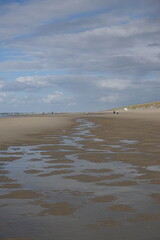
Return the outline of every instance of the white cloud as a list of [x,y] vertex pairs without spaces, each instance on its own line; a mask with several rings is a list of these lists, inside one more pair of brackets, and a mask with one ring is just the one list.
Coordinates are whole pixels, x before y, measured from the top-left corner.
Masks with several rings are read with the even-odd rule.
[[45,88],[49,87],[54,86],[52,83],[53,77],[51,76],[40,76],[36,75],[34,76],[24,76],[18,77],[15,82],[15,83],[19,84],[23,84],[24,88],[25,86],[36,87]]
[[129,88],[127,87],[131,87],[134,85],[131,82],[131,81],[119,79],[114,79],[114,78],[110,80],[101,80],[97,82],[94,83],[100,88],[105,88],[119,90],[123,90]]
[[94,10],[94,9],[102,7],[105,5],[104,1],[96,1],[86,0],[88,1],[80,0],[60,0],[62,1],[54,0],[33,0],[29,1],[22,5],[22,4],[14,2],[7,5],[1,5],[1,11],[0,32],[1,39],[7,39],[5,38],[15,37],[18,35],[28,34],[34,31],[34,29],[42,25],[42,24],[46,24],[52,22],[63,19],[71,15],[75,15],[77,13],[81,13],[81,10],[85,12]]
[[116,103],[120,98],[120,96],[118,95],[112,94],[114,95],[111,95],[103,96],[99,98],[99,102],[106,103]]
[[101,71],[105,72],[112,71],[116,72],[125,71],[139,72],[150,71],[154,68],[159,66],[159,60],[160,50],[159,46],[154,48],[149,45],[153,43],[154,36],[156,37],[159,27],[158,23],[149,23],[148,20],[138,20],[127,23],[129,24],[120,24],[116,26],[104,27],[94,29],[81,32],[71,33],[67,34],[63,33],[56,35],[51,31],[48,36],[44,34],[39,37],[33,37],[16,40],[9,44],[9,46],[17,49],[22,52],[29,60],[9,60],[0,63],[0,69],[3,70],[13,71],[32,70],[45,70],[68,69],[72,72],[80,71],[87,72]]
[[0,92],[0,101],[1,103],[5,101],[7,94],[3,92]]
[[0,103],[5,104],[14,104],[16,101],[16,97],[12,94],[10,94],[6,92],[0,92]]
[[1,80],[0,81],[0,88],[3,88],[4,84],[5,86],[5,81]]
[[50,94],[46,97],[41,100],[45,103],[51,104],[52,102],[53,104],[58,103],[62,103],[71,104],[71,102],[72,98],[68,96],[64,95],[65,94],[59,91],[55,91],[54,93]]

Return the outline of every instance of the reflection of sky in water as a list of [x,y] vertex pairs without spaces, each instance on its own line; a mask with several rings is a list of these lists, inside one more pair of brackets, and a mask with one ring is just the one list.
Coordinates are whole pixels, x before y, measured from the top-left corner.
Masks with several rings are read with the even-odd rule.
[[151,166],[147,167],[148,170],[155,171],[160,171],[160,165],[156,166]]
[[103,142],[105,140],[97,138],[93,138],[92,141],[97,142]]
[[76,148],[80,149],[84,146],[77,141],[83,141],[83,138],[77,137],[75,137],[71,138],[66,136],[61,140],[61,144],[60,145],[76,147]]
[[131,140],[125,139],[123,140],[118,140],[122,143],[127,144],[135,144],[139,142],[136,140]]

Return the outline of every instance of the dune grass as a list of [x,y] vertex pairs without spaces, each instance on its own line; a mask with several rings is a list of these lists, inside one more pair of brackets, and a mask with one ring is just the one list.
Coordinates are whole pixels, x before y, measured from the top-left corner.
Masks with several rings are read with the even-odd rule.
[[120,108],[116,108],[119,109],[127,108],[132,110],[137,109],[159,109],[160,107],[160,101],[157,101],[153,102],[147,103],[132,105],[127,106]]

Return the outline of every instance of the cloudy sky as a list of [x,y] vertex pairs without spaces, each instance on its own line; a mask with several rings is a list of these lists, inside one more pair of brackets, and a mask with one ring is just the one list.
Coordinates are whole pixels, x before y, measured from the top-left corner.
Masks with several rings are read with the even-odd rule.
[[160,100],[160,0],[124,0],[0,0],[0,112],[52,112],[99,111],[121,106]]

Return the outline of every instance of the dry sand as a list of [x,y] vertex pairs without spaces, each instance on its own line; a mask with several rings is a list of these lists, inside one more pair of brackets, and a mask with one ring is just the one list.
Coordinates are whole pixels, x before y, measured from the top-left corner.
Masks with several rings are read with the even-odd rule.
[[151,110],[147,109],[147,110],[142,109],[130,110],[126,111],[122,109],[121,109],[117,111],[120,114],[112,114],[113,111],[107,111],[100,114],[107,114],[107,113],[111,115],[107,117],[117,117],[121,119],[129,119],[150,121],[159,122],[160,124],[160,109],[149,109]]
[[78,117],[78,114],[57,114],[53,115],[32,115],[16,117],[8,118],[0,118],[0,149],[4,148],[10,145],[21,145],[27,143],[34,143],[34,139],[36,141],[40,141],[40,137],[50,133],[51,131],[62,130],[74,124],[74,119]]

